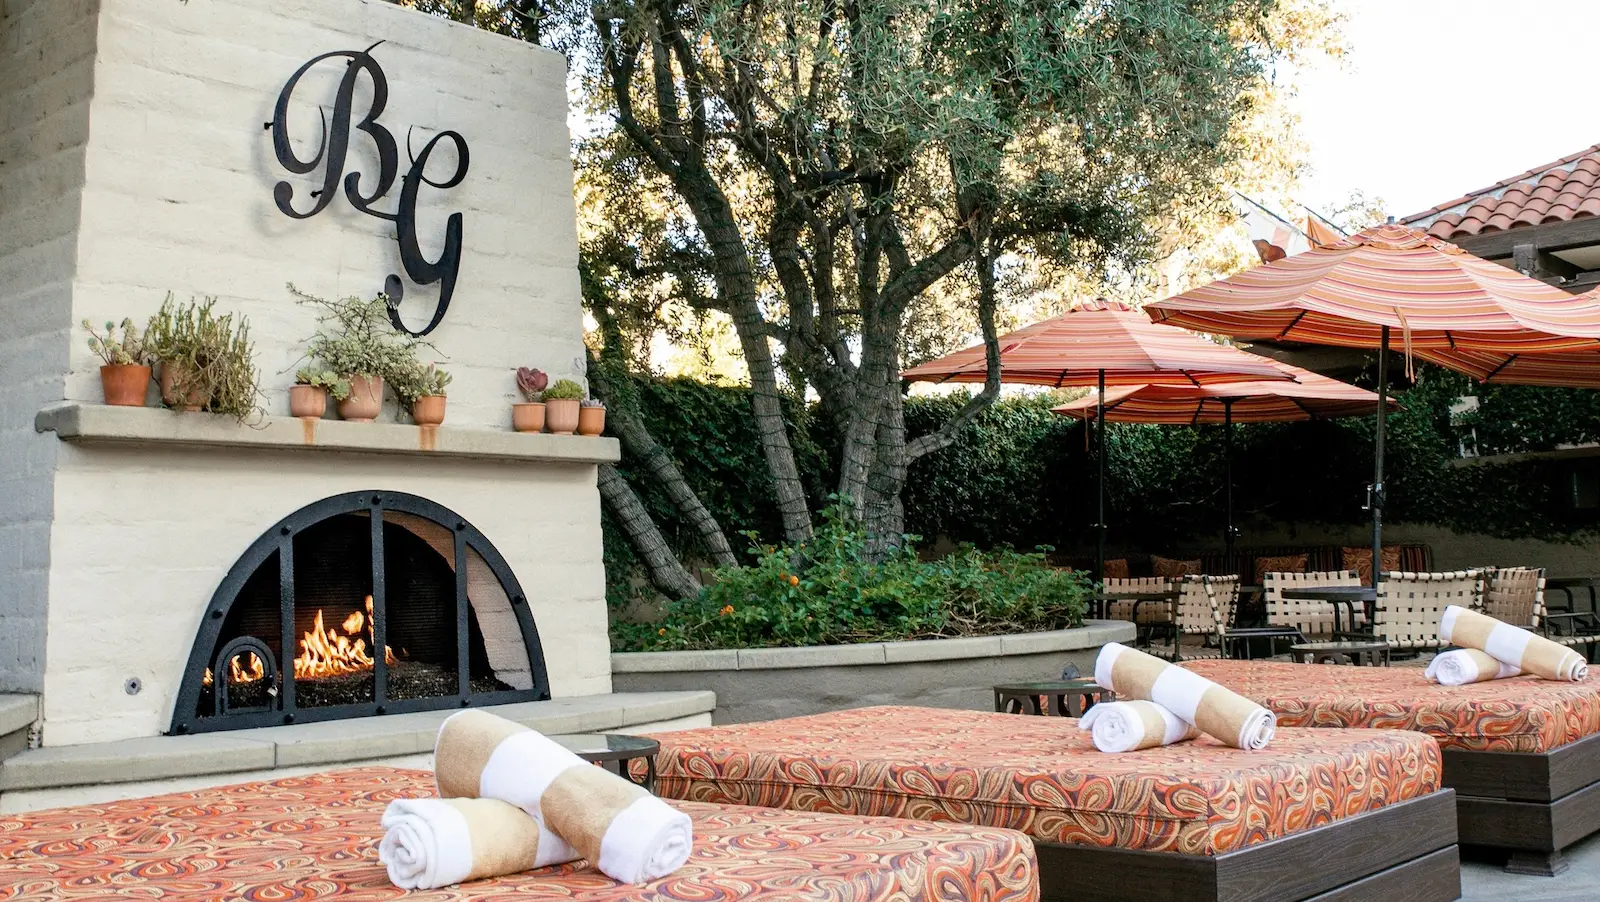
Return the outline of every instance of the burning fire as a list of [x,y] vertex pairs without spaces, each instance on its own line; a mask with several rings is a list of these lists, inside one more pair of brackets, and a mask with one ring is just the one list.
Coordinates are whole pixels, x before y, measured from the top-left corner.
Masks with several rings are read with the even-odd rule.
[[[248,663],[241,668],[240,661],[240,656],[236,656],[229,661],[229,684],[240,684],[252,682],[263,679],[265,675],[264,664],[254,652],[248,652]],[[206,668],[203,678],[203,685],[211,686],[214,680],[211,668]]]
[[[318,609],[312,631],[303,634],[299,646],[299,652],[294,661],[294,675],[296,679],[321,678],[359,672],[373,668],[374,660],[367,650],[372,637],[372,598],[368,595],[365,600],[365,613],[358,611],[350,613],[341,624],[343,632],[325,627],[323,611]],[[385,646],[386,663],[393,665],[396,661],[392,649]]]

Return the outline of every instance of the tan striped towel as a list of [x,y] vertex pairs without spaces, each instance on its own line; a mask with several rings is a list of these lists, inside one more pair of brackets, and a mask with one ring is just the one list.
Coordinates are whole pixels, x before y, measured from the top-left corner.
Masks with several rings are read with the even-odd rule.
[[482,711],[470,710],[452,715],[441,727],[435,749],[435,773],[441,797],[492,797],[522,808],[608,876],[625,883],[640,883],[666,876],[686,863],[692,844],[691,819],[635,784],[585,761],[545,736],[513,722]]
[[1168,745],[1194,738],[1198,733],[1194,727],[1163,706],[1148,700],[1105,702],[1092,705],[1080,721],[1080,729],[1090,730],[1095,747],[1102,752],[1117,753]]
[[1460,648],[1437,654],[1427,666],[1424,677],[1447,687],[1518,676],[1523,672],[1519,668],[1497,660],[1485,652],[1476,648]]
[[500,876],[573,860],[579,856],[571,847],[541,827],[540,823],[518,807],[493,799],[449,799],[421,798],[391,800],[380,822],[386,831],[379,845],[379,857],[394,884],[404,889],[432,889],[463,882]]
[[1275,733],[1276,717],[1271,711],[1186,669],[1117,643],[1111,643],[1103,647],[1096,661],[1095,676],[1097,684],[1116,693],[1119,697],[1154,701],[1203,732],[1230,746],[1250,750],[1264,749]]
[[1498,661],[1545,679],[1568,681],[1581,681],[1587,677],[1587,661],[1576,652],[1526,630],[1462,607],[1452,605],[1447,607],[1441,618],[1439,634],[1444,641],[1455,645],[1482,650]]

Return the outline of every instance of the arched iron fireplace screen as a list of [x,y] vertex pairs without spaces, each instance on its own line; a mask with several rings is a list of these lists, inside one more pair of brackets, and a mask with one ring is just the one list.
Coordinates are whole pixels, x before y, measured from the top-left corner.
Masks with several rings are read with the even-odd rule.
[[424,498],[398,492],[368,491],[329,497],[292,513],[255,541],[228,572],[207,607],[179,690],[170,733],[182,734],[415,711],[549,699],[548,680],[537,631],[526,598],[505,560],[482,533],[454,512]]

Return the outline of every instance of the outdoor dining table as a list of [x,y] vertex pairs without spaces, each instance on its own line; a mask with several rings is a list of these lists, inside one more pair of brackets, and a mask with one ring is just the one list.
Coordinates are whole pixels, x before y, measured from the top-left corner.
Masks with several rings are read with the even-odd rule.
[[1139,604],[1150,603],[1166,603],[1171,606],[1173,619],[1176,623],[1180,590],[1175,588],[1170,590],[1156,591],[1134,591],[1103,593],[1096,594],[1090,597],[1097,619],[1106,619],[1111,602],[1130,601],[1135,605],[1131,620],[1136,624]]
[[1290,600],[1306,600],[1331,602],[1333,606],[1334,630],[1335,634],[1341,632],[1339,614],[1339,605],[1347,605],[1350,611],[1350,621],[1353,632],[1356,625],[1355,618],[1355,603],[1363,603],[1367,621],[1370,625],[1375,620],[1376,594],[1375,588],[1364,586],[1324,586],[1313,587],[1285,588],[1282,592],[1282,597]]

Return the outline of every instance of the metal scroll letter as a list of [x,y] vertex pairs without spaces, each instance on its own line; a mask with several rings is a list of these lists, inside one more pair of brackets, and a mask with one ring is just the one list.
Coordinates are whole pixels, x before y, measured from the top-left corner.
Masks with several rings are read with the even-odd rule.
[[[322,186],[309,194],[315,200],[309,210],[301,212],[293,206],[294,185],[282,180],[273,187],[277,209],[293,219],[307,219],[326,209],[341,186],[348,201],[358,211],[395,223],[401,261],[407,276],[418,286],[440,283],[440,295],[432,317],[421,330],[412,330],[403,323],[399,311],[405,285],[397,274],[388,275],[384,286],[390,320],[396,329],[414,336],[425,336],[436,328],[446,313],[456,285],[462,248],[463,218],[460,212],[451,213],[447,220],[444,247],[439,259],[431,262],[423,254],[417,234],[416,204],[423,184],[446,191],[463,181],[470,165],[467,141],[458,133],[449,129],[437,133],[416,156],[407,148],[410,160],[395,213],[384,212],[372,206],[392,189],[398,169],[398,148],[393,134],[378,121],[388,102],[387,76],[371,53],[377,44],[364,50],[328,52],[313,58],[298,69],[285,84],[277,100],[272,121],[268,122],[278,163],[291,174],[307,175],[322,167]],[[319,104],[322,120],[318,151],[311,160],[302,160],[293,152],[288,133],[288,106],[301,78],[322,61],[346,57],[346,69],[336,93],[331,124]],[[371,192],[362,192],[363,172],[345,172],[352,129],[366,133],[377,150],[380,166]],[[450,140],[456,152],[457,170],[445,181],[436,181],[426,176],[426,164],[440,140]],[[370,104],[359,121],[355,121],[354,103],[358,81],[364,72],[372,84]]]

